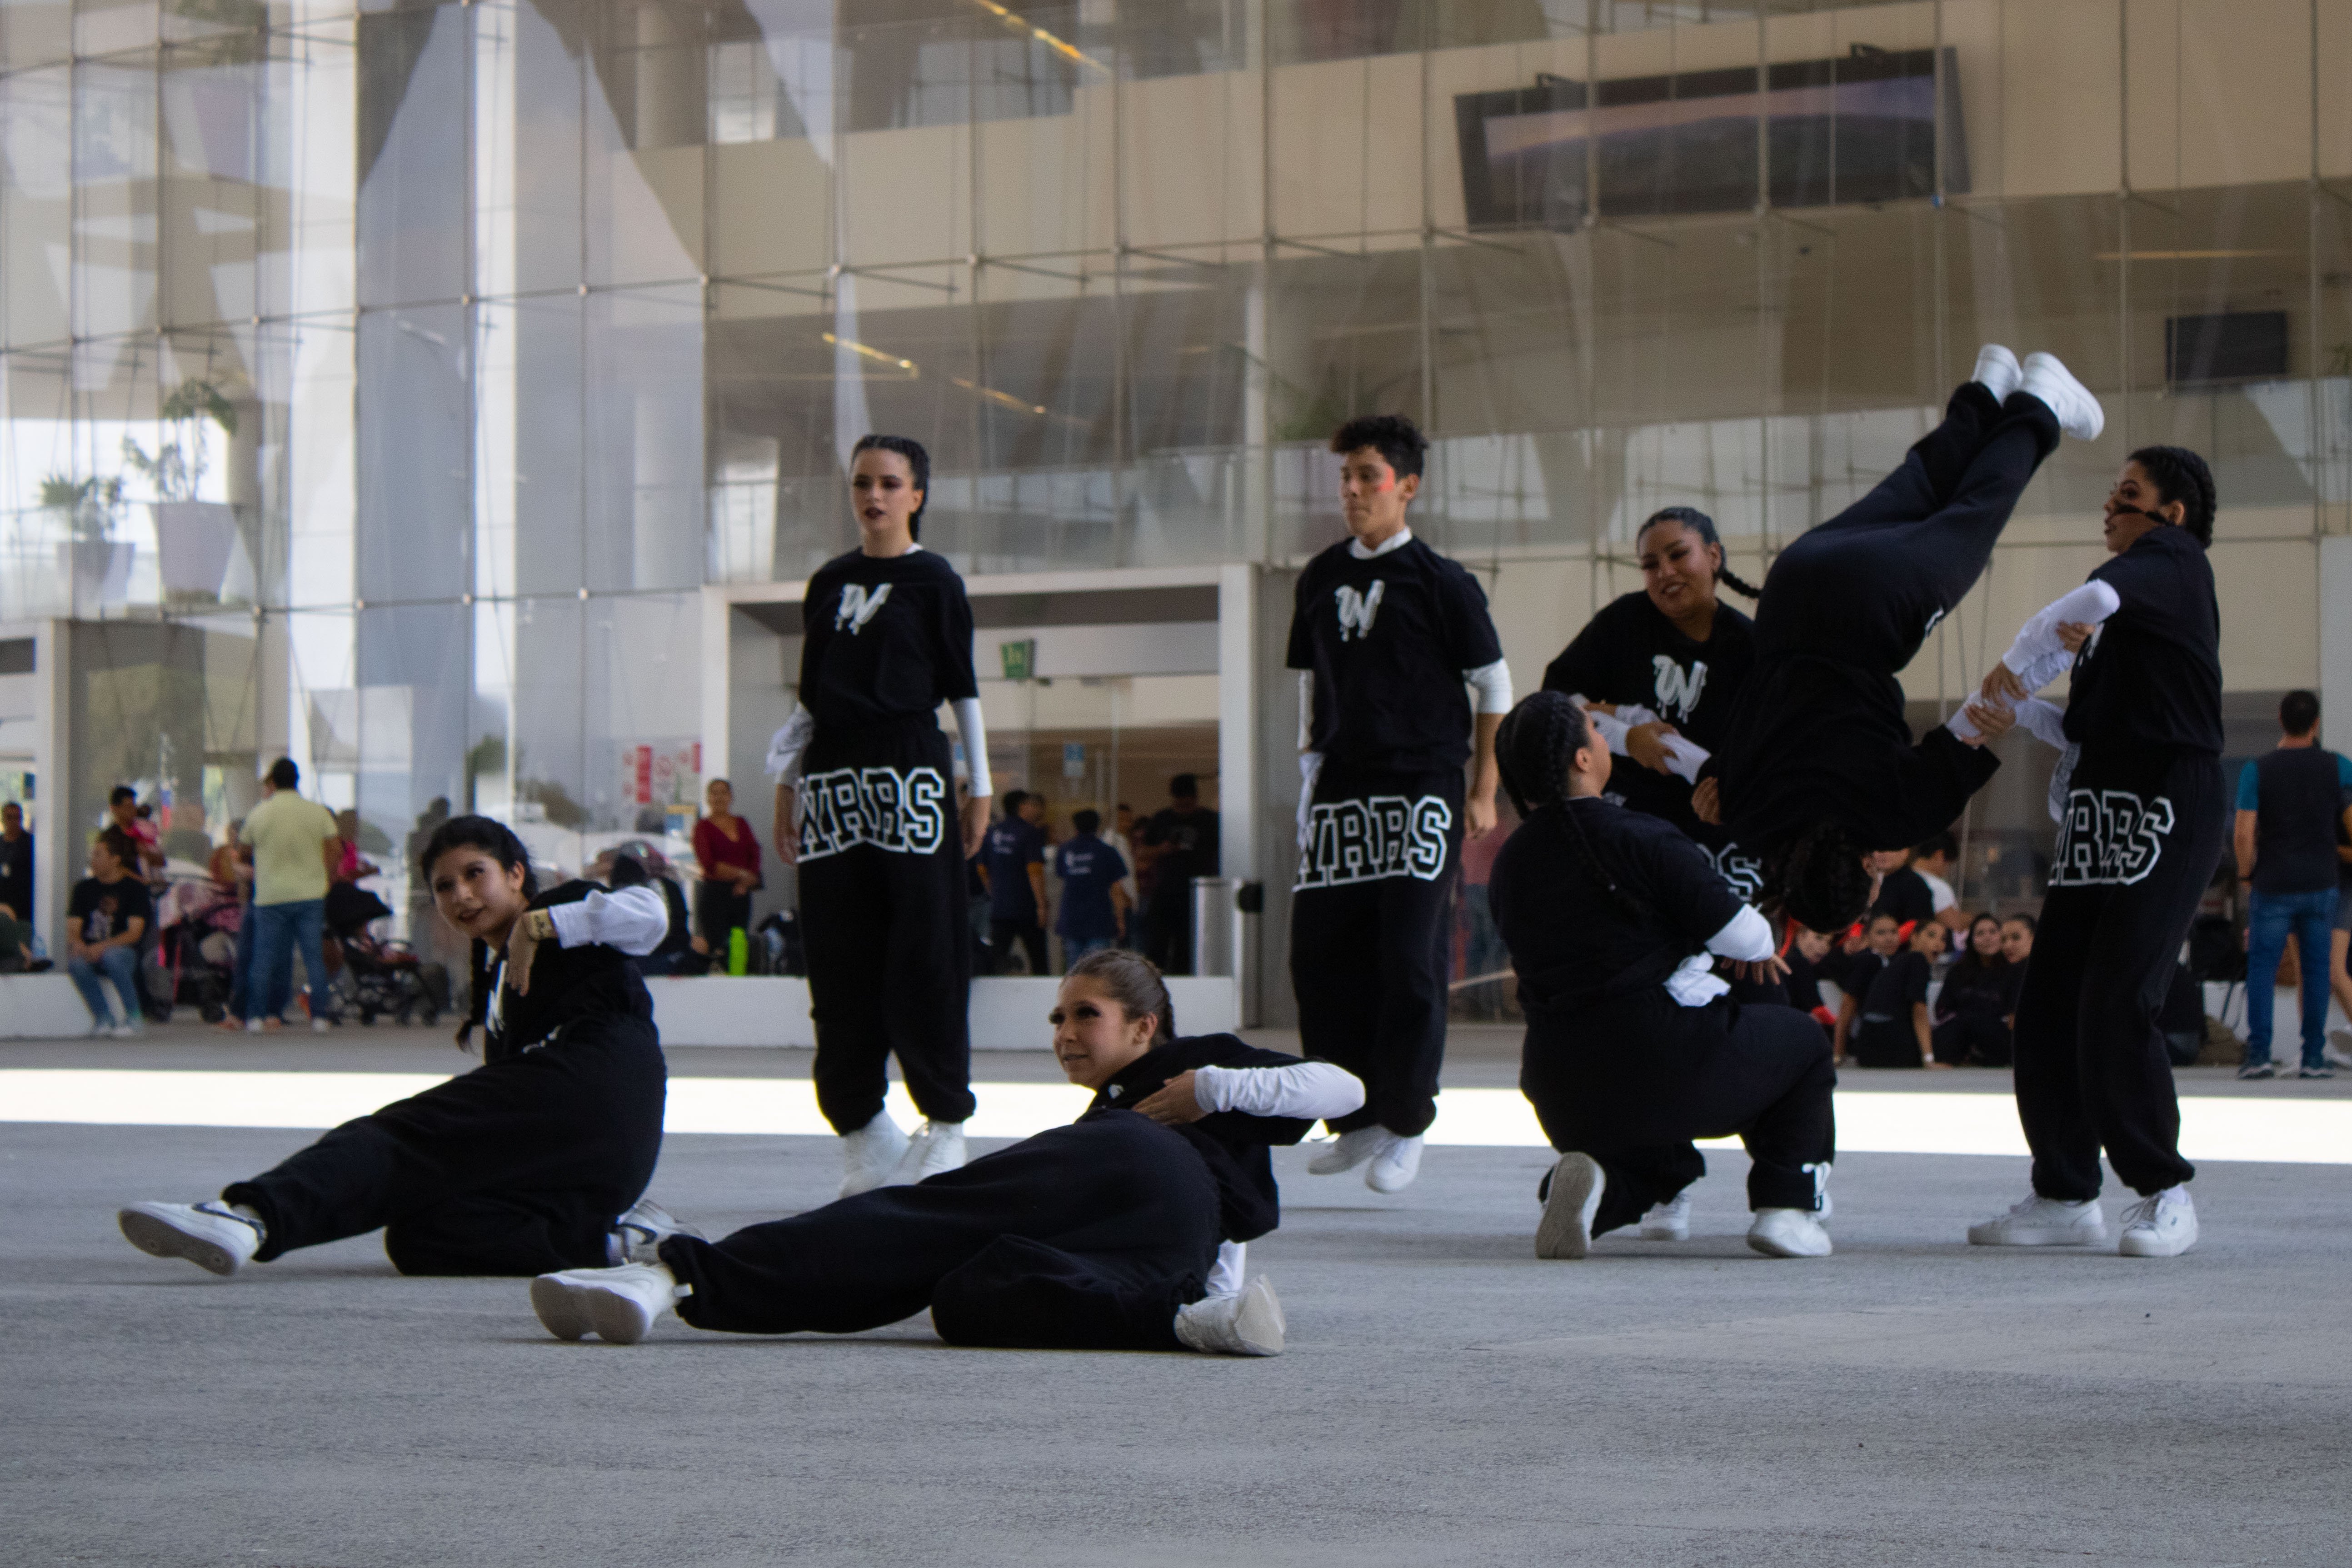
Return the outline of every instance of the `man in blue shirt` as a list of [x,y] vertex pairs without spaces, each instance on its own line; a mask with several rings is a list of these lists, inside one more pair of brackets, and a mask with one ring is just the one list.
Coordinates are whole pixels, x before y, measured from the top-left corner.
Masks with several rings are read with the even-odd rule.
[[1066,971],[1081,957],[1124,939],[1129,904],[1124,881],[1129,870],[1118,851],[1099,838],[1100,815],[1090,808],[1076,812],[1072,820],[1076,836],[1055,850],[1055,870],[1062,884],[1061,901],[1055,929],[1063,941]]
[[1027,973],[1039,976],[1049,975],[1044,925],[1045,907],[1045,854],[1047,839],[1041,824],[1045,805],[1040,795],[1016,789],[1004,794],[1006,815],[989,828],[983,842],[981,870],[990,892],[990,943],[995,973],[1008,973],[1013,944],[1017,939],[1027,955]]
[[2276,975],[2290,932],[2298,940],[2302,973],[2302,1052],[2298,1077],[2320,1079],[2335,1076],[2325,1056],[2325,1025],[2329,998],[2330,933],[2338,905],[2337,826],[2346,789],[2352,788],[2352,762],[2316,745],[2320,700],[2309,690],[2289,691],[2279,706],[2283,737],[2272,752],[2244,766],[2238,791],[2233,847],[2241,877],[2251,883],[2247,989],[2247,1042],[2240,1079],[2273,1078],[2272,1043]]

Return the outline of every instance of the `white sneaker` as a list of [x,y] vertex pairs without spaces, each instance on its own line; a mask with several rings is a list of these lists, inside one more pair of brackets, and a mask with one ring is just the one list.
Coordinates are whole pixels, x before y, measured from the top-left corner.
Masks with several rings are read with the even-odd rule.
[[612,1268],[570,1270],[539,1276],[531,1282],[530,1294],[534,1310],[549,1331],[564,1340],[579,1340],[591,1331],[608,1342],[630,1345],[645,1339],[661,1316],[672,1309],[681,1291],[675,1276],[665,1266],[632,1264]]
[[2063,433],[2081,440],[2095,440],[2104,428],[2104,411],[2097,400],[2053,353],[2036,352],[2026,356],[2017,389],[2039,399],[2053,412]]
[[121,1039],[137,1039],[142,1037],[143,1032],[136,1024],[126,1022],[117,1024],[106,1032],[113,1037]]
[[136,1203],[119,1210],[118,1222],[124,1237],[152,1256],[184,1258],[217,1275],[231,1276],[255,1256],[266,1237],[266,1228],[258,1216],[248,1210],[209,1200],[194,1205],[149,1202]]
[[837,1194],[841,1197],[853,1196],[886,1184],[908,1150],[910,1140],[885,1110],[862,1128],[841,1137],[845,1171]]
[[1390,1135],[1384,1128],[1375,1124],[1341,1133],[1308,1163],[1307,1170],[1310,1174],[1322,1175],[1342,1173],[1377,1157]]
[[1180,1308],[1173,1323],[1174,1332],[1183,1344],[1199,1352],[1271,1357],[1283,1353],[1286,1327],[1281,1306],[1270,1283],[1262,1278],[1251,1282],[1238,1294],[1206,1298]]
[[264,1032],[264,1022],[259,1016],[252,1016],[246,1019],[245,1027],[247,1032],[257,1034]]
[[1768,1256],[1782,1258],[1815,1258],[1832,1255],[1832,1239],[1812,1213],[1792,1208],[1769,1208],[1756,1211],[1746,1241],[1752,1249]]
[[965,1139],[962,1123],[941,1123],[927,1120],[915,1131],[885,1184],[915,1184],[934,1175],[961,1168],[966,1163]]
[[1554,1168],[1535,1242],[1536,1256],[1549,1259],[1579,1259],[1587,1256],[1592,1239],[1591,1227],[1603,1196],[1606,1177],[1597,1162],[1585,1153],[1571,1152],[1562,1155]]
[[2019,384],[2021,375],[2019,361],[2010,348],[1995,343],[1981,346],[1971,379],[1988,389],[1997,402],[2003,402]]
[[704,1231],[680,1221],[654,1201],[643,1197],[618,1219],[607,1238],[609,1262],[615,1267],[629,1263],[651,1265],[658,1262],[657,1246],[670,1236],[684,1235],[707,1240]]
[[1366,1184],[1371,1190],[1383,1194],[1395,1194],[1409,1186],[1416,1177],[1424,1142],[1421,1134],[1408,1137],[1391,1133],[1366,1172]]
[[1668,1202],[1653,1205],[1643,1215],[1640,1223],[1638,1234],[1642,1239],[1682,1241],[1689,1238],[1690,1197],[1683,1192]]
[[2013,1205],[2006,1214],[1969,1227],[1968,1239],[1971,1245],[2023,1247],[2085,1245],[2103,1241],[2106,1235],[2103,1213],[2095,1199],[2074,1204],[2050,1199],[2035,1194]]
[[2177,1184],[2126,1208],[2122,1215],[2118,1254],[2128,1257],[2164,1258],[2178,1256],[2192,1248],[2199,1237],[2199,1225],[2187,1184]]
[[2352,1029],[2336,1029],[2328,1032],[2327,1043],[2323,1048],[2323,1058],[2336,1067],[2352,1068]]

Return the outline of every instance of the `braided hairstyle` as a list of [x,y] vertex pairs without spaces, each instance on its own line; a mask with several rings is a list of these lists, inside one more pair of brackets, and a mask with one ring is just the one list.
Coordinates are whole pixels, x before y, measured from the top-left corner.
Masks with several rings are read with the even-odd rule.
[[2176,446],[2149,446],[2132,452],[2128,460],[2140,466],[2164,499],[2164,503],[2180,501],[2184,507],[2183,526],[2201,546],[2210,546],[2217,505],[2216,485],[2207,461],[2192,450]]
[[1722,556],[1714,571],[1717,583],[1751,599],[1760,597],[1760,590],[1730,571],[1717,528],[1711,517],[1696,509],[1684,506],[1670,506],[1653,513],[1636,531],[1635,542],[1637,552],[1641,537],[1654,526],[1669,522],[1680,524],[1700,539],[1704,544],[1715,547]]
[[[505,869],[523,868],[522,894],[527,901],[540,891],[527,848],[508,826],[486,816],[468,815],[450,818],[436,829],[418,857],[420,870],[430,889],[433,869],[443,856],[455,849],[474,848],[488,854]],[[468,1049],[474,1030],[486,1022],[491,987],[488,943],[478,937],[471,942],[471,979],[469,1009],[455,1037],[459,1049]]]
[[1865,850],[1847,827],[1823,819],[1806,828],[1781,855],[1767,877],[1767,899],[1777,898],[1786,916],[1816,932],[1833,933],[1848,926],[1868,908],[1873,875],[1864,862]]
[[927,449],[913,437],[870,433],[860,437],[853,447],[849,459],[854,468],[856,457],[871,449],[894,453],[906,460],[909,468],[912,488],[923,493],[924,499],[909,519],[910,537],[919,542],[922,517],[927,509],[930,465]]
[[1571,852],[1582,872],[1605,889],[1621,915],[1636,920],[1645,912],[1643,904],[1610,872],[1594,849],[1574,811],[1568,806],[1569,783],[1578,750],[1604,746],[1582,706],[1564,692],[1539,689],[1517,704],[1502,721],[1496,736],[1497,764],[1506,792],[1523,818],[1558,804]]

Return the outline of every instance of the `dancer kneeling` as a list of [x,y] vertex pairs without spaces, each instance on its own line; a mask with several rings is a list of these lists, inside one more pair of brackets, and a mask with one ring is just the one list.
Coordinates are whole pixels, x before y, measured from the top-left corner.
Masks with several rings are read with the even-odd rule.
[[538,895],[525,847],[504,824],[471,815],[444,823],[420,856],[441,915],[473,939],[473,1016],[457,1036],[463,1046],[478,1022],[488,1026],[482,1067],[340,1127],[278,1166],[198,1205],[137,1203],[119,1212],[125,1237],[153,1256],[185,1258],[224,1277],[251,1261],[383,1228],[386,1254],[404,1275],[512,1276],[623,1260],[674,1231],[677,1223],[642,1197],[659,1156],[667,1075],[648,995],[628,955],[651,952],[666,935],[669,915],[659,895],[643,885],[611,893],[577,880]]
[[1536,1245],[1538,1258],[1584,1258],[1594,1237],[1640,1220],[1654,1205],[1669,1204],[1700,1171],[1690,1140],[1738,1133],[1751,1156],[1749,1246],[1772,1257],[1825,1257],[1832,1247],[1821,1221],[1833,1152],[1832,1068],[1829,1041],[1812,1017],[1790,1006],[1739,1003],[1712,968],[1717,957],[1761,985],[1782,975],[1768,922],[1732,891],[1702,849],[1668,824],[1606,801],[1611,752],[1579,704],[1549,690],[1524,700],[1504,722],[1497,747],[1503,783],[1526,820],[1497,857],[1489,889],[1496,921],[1513,959],[1528,1023],[1520,1084],[1560,1159],[1549,1177]]
[[939,1336],[953,1344],[1009,1348],[1200,1351],[1270,1356],[1282,1351],[1285,1327],[1277,1299],[1263,1279],[1242,1289],[1242,1244],[1276,1228],[1280,1213],[1267,1146],[1298,1142],[1315,1120],[1348,1114],[1363,1102],[1363,1085],[1339,1068],[1256,1049],[1228,1035],[1175,1038],[1171,1005],[1157,968],[1133,952],[1109,949],[1082,957],[1064,981],[1053,1016],[1055,1050],[1068,1079],[1096,1093],[1081,1118],[914,1184],[875,1189],[711,1242],[682,1235],[663,1241],[651,1265],[549,1274],[532,1283],[532,1303],[542,1323],[560,1338],[637,1342],[668,1309],[697,1328],[749,1333],[859,1332],[929,1310]]

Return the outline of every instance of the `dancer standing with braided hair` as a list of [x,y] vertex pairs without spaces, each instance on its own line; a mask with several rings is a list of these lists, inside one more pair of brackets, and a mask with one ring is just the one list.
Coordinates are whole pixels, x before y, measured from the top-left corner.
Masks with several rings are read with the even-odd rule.
[[[2098,626],[2071,616],[2053,630],[2075,658],[2063,734],[2078,750],[2066,787],[2050,885],[2015,1016],[2014,1073],[2020,1116],[2033,1155],[2031,1195],[2004,1215],[1969,1229],[1976,1245],[2082,1245],[2104,1240],[2099,1153],[2141,1200],[2126,1211],[2117,1249],[2128,1257],[2174,1257],[2194,1245],[2200,1230],[2187,1185],[2195,1169],[2178,1151],[2179,1118],[2172,1069],[2158,1019],[2184,940],[2222,849],[2228,805],[2220,763],[2222,741],[2217,596],[2208,554],[2217,504],[2207,464],[2186,448],[2151,446],[2130,456],[2106,500],[2102,534],[2113,559],[2090,575],[2112,612]],[[2021,675],[2014,653],[1986,676],[1979,700],[2008,706],[2028,699],[2045,671]]]
[[1594,1236],[1633,1223],[1690,1181],[1690,1139],[1739,1134],[1751,1155],[1749,1246],[1771,1257],[1825,1257],[1832,1247],[1820,1221],[1834,1147],[1831,1047],[1811,1016],[1788,1006],[1738,1003],[1713,967],[1724,958],[1743,976],[1768,984],[1783,973],[1768,921],[1732,891],[1702,850],[1669,825],[1606,800],[1612,755],[1580,707],[1562,693],[1538,692],[1512,710],[1497,741],[1503,783],[1525,819],[1497,857],[1490,889],[1497,925],[1511,952],[1528,1022],[1520,1084],[1560,1158],[1549,1176],[1536,1250],[1542,1258],[1584,1258]]
[[628,955],[650,953],[668,931],[668,912],[659,895],[644,884],[611,893],[578,880],[539,893],[525,848],[509,828],[486,816],[458,816],[440,826],[419,858],[442,917],[473,940],[476,991],[459,1042],[486,1028],[483,1066],[339,1127],[270,1171],[228,1186],[215,1202],[132,1204],[119,1214],[125,1237],[153,1256],[185,1258],[216,1274],[382,1227],[389,1258],[403,1274],[504,1276],[622,1262],[680,1228],[661,1209],[640,1199],[658,1160],[667,1074],[648,995]]
[[1694,795],[1694,808],[1764,861],[1768,889],[1791,918],[1816,931],[1838,931],[1860,914],[1874,895],[1868,852],[1910,847],[1948,827],[1999,764],[1983,744],[2008,726],[2007,710],[1986,711],[1978,724],[1939,725],[1914,744],[1895,673],[1909,663],[1932,628],[1978,582],[2021,493],[2063,434],[2095,439],[2105,419],[2097,401],[2053,354],[2030,354],[2022,368],[2006,347],[1985,345],[1971,379],[1952,395],[1943,422],[1911,448],[1904,463],[1851,508],[1798,537],[1772,563],[1756,615],[1757,671],[1727,737]]

